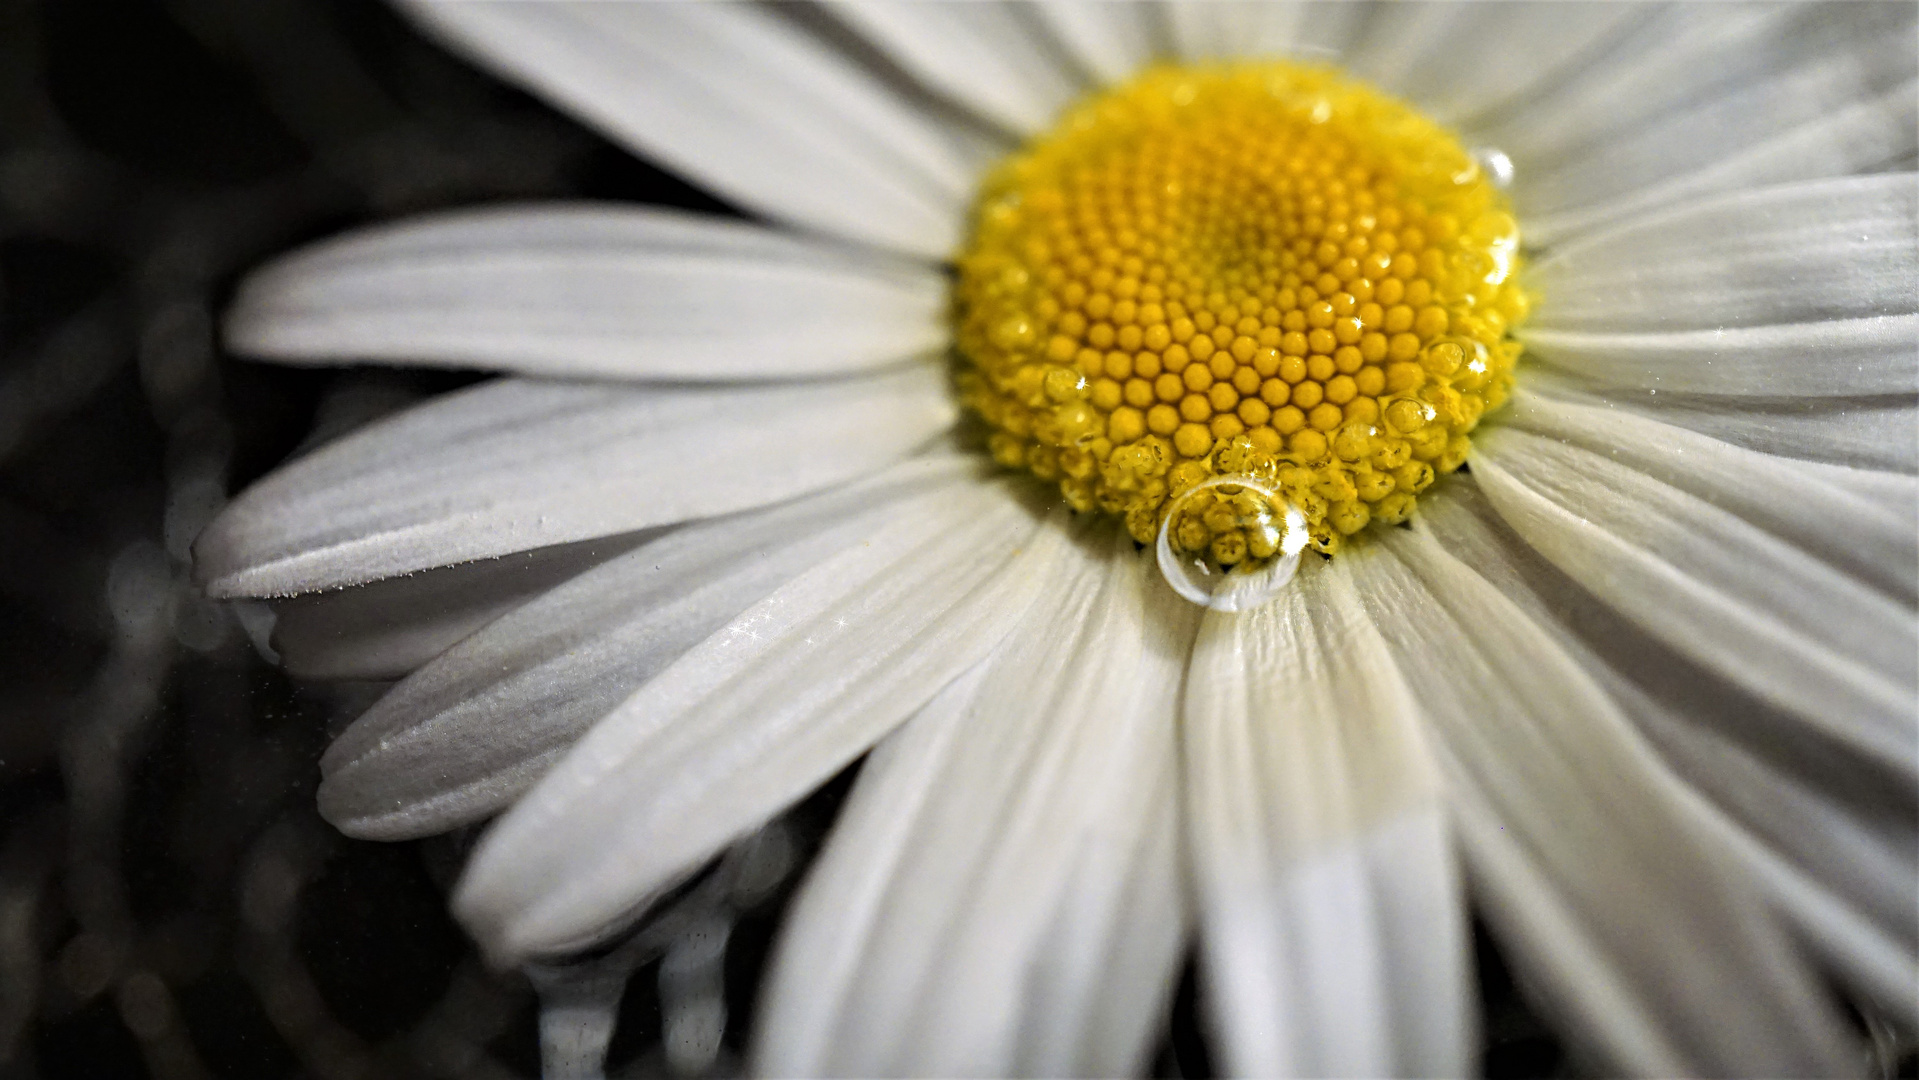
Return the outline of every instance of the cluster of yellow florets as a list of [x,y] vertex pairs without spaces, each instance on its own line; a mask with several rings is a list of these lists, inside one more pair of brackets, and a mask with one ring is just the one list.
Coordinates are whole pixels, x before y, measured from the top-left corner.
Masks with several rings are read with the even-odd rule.
[[[1057,484],[1071,506],[1120,514],[1135,539],[1152,541],[1172,500],[1216,475],[1256,477],[1304,513],[1315,548],[1328,553],[1371,521],[1403,522],[1421,490],[1464,461],[1472,427],[1507,398],[1519,346],[1505,335],[1527,306],[1515,284],[1517,229],[1502,196],[1450,134],[1400,103],[1324,68],[1268,63],[1191,69],[1158,68],[1084,103],[987,179],[959,268],[956,309],[961,398],[988,423],[993,456]],[[1232,566],[1246,538],[1186,525],[1178,545]]]

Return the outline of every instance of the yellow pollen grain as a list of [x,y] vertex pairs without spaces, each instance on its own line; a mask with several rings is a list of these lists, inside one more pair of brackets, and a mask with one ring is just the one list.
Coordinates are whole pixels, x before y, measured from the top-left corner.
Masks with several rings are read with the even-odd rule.
[[[1515,281],[1517,229],[1506,201],[1451,134],[1401,103],[1328,67],[1278,63],[1156,68],[1080,104],[987,178],[959,264],[955,299],[961,399],[986,422],[995,459],[1056,482],[1071,506],[1119,515],[1135,539],[1150,543],[1179,496],[1217,476],[1257,477],[1302,511],[1316,549],[1329,553],[1371,523],[1401,523],[1433,479],[1463,464],[1475,424],[1507,399],[1520,346],[1508,336],[1529,305]],[[1271,554],[1264,540],[1206,520],[1203,507],[1173,524],[1177,546],[1227,564]]]

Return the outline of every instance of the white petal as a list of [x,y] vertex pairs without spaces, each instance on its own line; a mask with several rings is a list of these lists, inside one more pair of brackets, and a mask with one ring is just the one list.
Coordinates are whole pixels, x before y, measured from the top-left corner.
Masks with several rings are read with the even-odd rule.
[[1858,32],[1796,66],[1768,71],[1750,85],[1732,86],[1654,122],[1626,130],[1529,171],[1514,196],[1532,244],[1549,244],[1605,221],[1684,198],[1766,184],[1875,171],[1910,155],[1919,143],[1914,127],[1919,98],[1910,8],[1860,6],[1859,11],[1876,12],[1888,24],[1875,37]]
[[1806,323],[1724,329],[1626,333],[1528,328],[1519,331],[1532,357],[1562,370],[1606,385],[1649,391],[1778,398],[1859,397],[1910,393],[1919,388],[1919,362],[1913,350],[1919,343],[1919,315],[1904,314]]
[[1433,3],[1383,6],[1350,54],[1353,69],[1446,123],[1457,123],[1527,91],[1601,49],[1647,12],[1638,5],[1589,0],[1536,4],[1514,3],[1490,5],[1471,0],[1443,0]]
[[276,603],[272,642],[288,672],[300,678],[380,680],[401,678],[492,620],[586,570],[623,553],[655,535],[651,531],[583,541],[425,571],[345,589],[295,597]]
[[928,502],[950,498],[957,485],[977,482],[975,461],[945,456],[910,460],[868,481],[763,510],[693,524],[576,578],[491,624],[392,689],[335,741],[321,762],[325,777],[318,794],[322,814],[349,836],[392,841],[437,833],[495,814],[528,788],[578,736],[682,654],[805,570],[838,552],[873,540],[893,516],[928,512]]
[[1186,796],[1202,917],[1203,964],[1229,1071],[1245,1075],[1456,1075],[1465,1072],[1472,1043],[1463,905],[1430,756],[1417,724],[1417,707],[1353,591],[1346,556],[1306,569],[1280,599],[1247,613],[1208,615],[1195,650],[1185,708]]
[[1104,82],[1116,82],[1132,76],[1159,51],[1154,7],[1139,0],[1042,0],[1032,9],[1072,57],[1093,75]]
[[239,496],[196,542],[196,569],[213,596],[284,595],[353,584],[434,567],[764,505],[860,476],[907,455],[952,423],[955,414],[940,367],[915,365],[884,374],[845,380],[735,388],[622,386],[504,379],[451,394],[343,438],[277,471]]
[[1505,528],[1468,477],[1422,511],[1420,523],[1451,557],[1474,568],[1557,640],[1655,744],[1682,781],[1677,790],[1712,848],[1740,861],[1746,874],[1854,987],[1908,1013],[1919,1004],[1898,988],[1911,986],[1919,961],[1919,914],[1910,903],[1919,874],[1915,791],[1910,783],[1811,733],[1798,718],[1771,708],[1665,648],[1564,576]]
[[1175,714],[1197,609],[1176,598],[1111,522],[1093,519],[1056,580],[994,655],[886,741],[871,757],[791,915],[765,1000],[756,1071],[778,1075],[1126,1075],[1144,1065],[1182,959],[1186,925],[1177,844]]
[[1720,508],[1594,452],[1504,426],[1477,437],[1471,466],[1480,487],[1514,529],[1556,565],[1653,636],[1768,701],[1798,713],[1814,730],[1904,773],[1919,771],[1912,751],[1919,733],[1912,707],[1919,671],[1919,624],[1908,607],[1814,560]]
[[1475,132],[1508,152],[1525,176],[1620,137],[1618,133],[1642,131],[1661,116],[1701,102],[1725,97],[1755,82],[1777,77],[1824,49],[1842,49],[1867,36],[1859,28],[1820,18],[1822,4],[1728,3],[1659,5],[1613,48],[1584,68],[1557,79],[1510,113]]
[[1846,1050],[1833,1009],[1778,927],[1694,828],[1688,809],[1614,706],[1579,666],[1518,608],[1423,532],[1385,530],[1382,557],[1352,560],[1357,583],[1432,727],[1453,813],[1486,917],[1515,948],[1508,955],[1550,1004],[1598,1042],[1610,1068],[1657,1075],[1744,1074],[1833,1075],[1843,1068]]
[[938,259],[953,251],[976,169],[933,117],[765,8],[723,4],[450,2],[446,0],[407,0],[406,6],[427,25],[496,70],[541,92],[637,151],[659,159],[731,200],[780,220]]
[[717,851],[833,774],[993,649],[1055,573],[1069,539],[1057,523],[1040,528],[1034,512],[999,485],[965,486],[930,512],[900,518],[869,545],[852,549],[793,580],[674,663],[589,732],[491,831],[473,856],[455,898],[455,911],[492,955],[502,960],[576,948],[603,936]]
[[1376,6],[1367,4],[1316,0],[1175,0],[1162,7],[1171,25],[1176,50],[1184,58],[1201,60],[1228,57],[1298,56],[1310,59],[1338,57],[1350,47]]
[[1820,559],[1911,606],[1919,602],[1919,478],[1793,461],[1747,450],[1627,412],[1543,397],[1521,390],[1500,423],[1577,446],[1680,489],[1795,544],[1809,556]]
[[226,320],[226,338],[235,351],[293,362],[330,363],[361,361],[496,368],[532,374],[705,381],[810,377],[866,370],[931,350],[944,342],[945,279],[930,267],[780,235],[755,225],[653,208],[556,204],[440,214],[348,234],[283,257],[246,279]]
[[830,9],[924,83],[1013,132],[1028,135],[1049,126],[1060,109],[1083,91],[1083,84],[1042,41],[1036,26],[1027,22],[1028,9],[998,0],[961,4],[903,4],[886,0],[831,0]]
[[1919,175],[1886,174],[1785,185],[1723,195],[1642,217],[1557,248],[1532,268],[1528,284],[1547,298],[1525,333],[1536,330],[1620,333],[1719,329],[1910,314],[1919,310]]
[[1734,444],[1767,453],[1873,470],[1919,474],[1919,442],[1911,434],[1919,428],[1919,407],[1911,397],[1829,397],[1768,399],[1693,395],[1611,389],[1601,394],[1595,387],[1542,368],[1526,376],[1526,387],[1544,395],[1585,404],[1623,408]]

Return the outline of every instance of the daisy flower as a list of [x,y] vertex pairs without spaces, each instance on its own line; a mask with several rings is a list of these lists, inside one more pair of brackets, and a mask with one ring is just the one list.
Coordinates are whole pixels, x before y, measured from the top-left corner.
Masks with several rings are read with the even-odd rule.
[[1867,1061],[1835,993],[1917,1027],[1919,456],[1913,440],[1919,322],[1913,5],[834,4],[814,7],[478,2],[407,5],[446,44],[757,216],[753,222],[616,204],[489,207],[371,228],[285,256],[242,284],[227,326],[235,351],[280,362],[437,364],[502,372],[312,451],[241,494],[198,541],[199,573],[213,595],[281,598],[279,641],[296,673],[402,679],[327,752],[321,809],[349,835],[408,839],[494,818],[455,891],[455,913],[502,964],[603,942],[732,843],[865,754],[855,787],[786,921],[757,1024],[754,1066],[769,1073],[1110,1074],[1140,1068],[1194,942],[1217,1050],[1234,1073],[1458,1074],[1474,1064],[1468,893],[1533,999],[1606,1068],[1645,1073],[1835,1074]]

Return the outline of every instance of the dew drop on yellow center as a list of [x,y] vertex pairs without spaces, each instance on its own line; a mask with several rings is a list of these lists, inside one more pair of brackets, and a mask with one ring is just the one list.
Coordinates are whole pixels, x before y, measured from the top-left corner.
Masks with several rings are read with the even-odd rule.
[[1056,484],[1074,509],[1112,513],[1144,544],[1166,527],[1175,549],[1230,569],[1273,557],[1276,535],[1217,505],[1238,489],[1210,482],[1222,477],[1252,477],[1304,519],[1313,546],[1328,555],[1371,523],[1404,522],[1422,491],[1465,461],[1474,425],[1507,399],[1520,346],[1507,335],[1528,303],[1515,282],[1517,229],[1504,197],[1452,134],[1407,106],[1327,67],[1280,63],[1156,68],[1084,102],[988,176],[959,263],[955,299],[961,399],[987,424],[993,457]]

